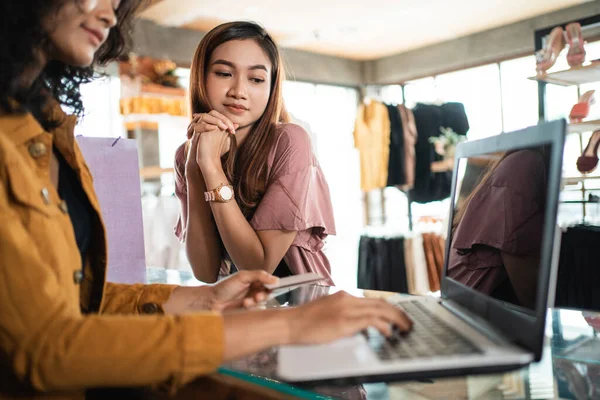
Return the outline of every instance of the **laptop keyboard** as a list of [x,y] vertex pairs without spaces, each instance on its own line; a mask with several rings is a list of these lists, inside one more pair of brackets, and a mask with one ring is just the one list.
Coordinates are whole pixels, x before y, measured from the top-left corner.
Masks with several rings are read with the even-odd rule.
[[385,337],[371,327],[365,334],[370,346],[374,350],[381,360],[391,360],[401,358],[409,358],[460,355],[482,353],[477,347],[436,316],[422,304],[418,301],[397,303],[396,305],[405,311],[414,323],[411,332],[405,333],[395,331],[391,337]]

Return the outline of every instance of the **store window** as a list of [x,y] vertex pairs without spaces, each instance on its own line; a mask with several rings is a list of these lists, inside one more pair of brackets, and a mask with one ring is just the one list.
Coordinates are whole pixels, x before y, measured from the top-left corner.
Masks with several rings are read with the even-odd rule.
[[403,104],[403,100],[402,85],[388,85],[381,88],[380,93],[380,98],[382,102],[389,104]]
[[500,77],[497,63],[485,66],[463,70],[437,76],[435,80],[438,98],[445,102],[458,102],[463,103],[469,120],[470,128],[468,135],[468,139],[478,139],[502,133],[502,119]]
[[535,74],[535,56],[528,56],[499,63],[500,67],[502,103],[503,131],[509,132],[538,124],[538,85],[536,81],[527,79]]
[[354,147],[353,133],[359,94],[352,88],[287,81],[284,85],[284,101],[295,122],[305,127],[310,133],[315,151],[329,185],[335,218],[337,234],[327,238],[324,250],[331,263],[333,280],[339,286],[356,287],[358,241],[362,230],[362,194],[360,188],[360,168],[358,151]]
[[566,87],[549,84],[546,87],[546,95],[545,108],[546,120],[550,121],[562,118],[568,119],[570,111],[573,106],[578,100],[577,87],[573,86]]
[[413,108],[418,102],[429,103],[435,102],[438,98],[436,91],[435,79],[431,77],[421,79],[407,82],[404,89],[405,103],[406,107]]
[[[592,82],[594,83],[584,84],[580,86],[580,93],[582,94],[589,90],[595,90],[596,103],[590,107],[590,111],[588,117],[589,120],[595,120],[600,119],[600,82]],[[600,59],[600,41],[589,43],[585,44],[586,54],[586,60],[591,61],[591,60]]]
[[123,136],[125,133],[119,107],[120,93],[120,80],[118,77],[108,76],[83,85],[81,87],[81,94],[82,100],[85,110],[83,118],[81,118],[75,128],[75,135],[82,135],[90,137],[114,137]]
[[285,81],[283,87],[283,93],[286,109],[291,113],[293,117],[303,120],[311,119],[314,115],[316,111],[315,106],[316,84],[292,81]]

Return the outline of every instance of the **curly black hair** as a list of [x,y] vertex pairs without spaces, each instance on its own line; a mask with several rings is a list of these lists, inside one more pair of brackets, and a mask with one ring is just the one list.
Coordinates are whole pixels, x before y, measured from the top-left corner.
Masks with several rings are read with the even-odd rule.
[[57,13],[66,2],[83,0],[0,0],[0,77],[0,114],[31,112],[46,130],[58,125],[59,121],[52,121],[43,111],[46,104],[52,98],[70,109],[73,114],[79,116],[83,115],[83,105],[80,92],[80,85],[89,82],[98,76],[94,69],[118,58],[125,50],[129,42],[131,25],[135,12],[143,0],[123,0],[116,11],[117,25],[111,29],[106,41],[97,52],[93,64],[88,67],[76,67],[57,61],[50,61],[30,87],[24,88],[19,84],[22,73],[36,63],[36,52],[49,45],[48,36],[42,25],[42,21],[50,15]]

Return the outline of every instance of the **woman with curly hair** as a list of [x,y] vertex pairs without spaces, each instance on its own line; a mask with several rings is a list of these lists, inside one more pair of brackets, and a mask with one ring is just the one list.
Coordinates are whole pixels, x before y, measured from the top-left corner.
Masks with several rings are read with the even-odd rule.
[[[343,293],[327,297],[298,308],[244,312],[227,312],[232,308],[250,306],[266,297],[265,284],[278,280],[263,271],[243,271],[215,285],[187,288],[169,285],[122,285],[105,282],[107,264],[105,231],[91,175],[74,138],[74,125],[83,111],[79,87],[94,77],[94,66],[112,61],[122,52],[138,0],[2,0],[0,4],[0,134],[0,398],[84,398],[86,390],[101,387],[168,385],[174,390],[198,376],[212,372],[223,362],[281,344],[322,343],[374,326],[389,335],[391,322],[405,329],[411,324],[400,311],[388,304],[370,299],[359,299]],[[62,107],[69,109],[74,115],[66,115]]]

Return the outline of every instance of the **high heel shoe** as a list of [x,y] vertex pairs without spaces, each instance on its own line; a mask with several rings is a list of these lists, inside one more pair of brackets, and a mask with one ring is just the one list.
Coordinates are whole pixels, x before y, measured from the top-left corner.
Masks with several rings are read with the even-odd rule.
[[581,29],[581,25],[578,23],[569,23],[565,28],[565,38],[569,45],[567,56],[567,61],[570,67],[581,66],[585,60],[586,52],[584,48],[584,42]]
[[550,33],[545,47],[535,53],[536,59],[536,67],[537,73],[542,75],[555,64],[557,58],[565,46],[565,42],[564,31],[562,27],[555,27]]
[[583,153],[577,160],[577,169],[582,173],[588,173],[593,172],[596,168],[599,160],[597,155],[600,144],[600,131],[594,131]]
[[571,123],[581,123],[583,119],[588,116],[589,112],[590,105],[595,103],[594,90],[589,90],[583,94],[580,98],[578,103],[573,106],[571,111],[569,117]]

